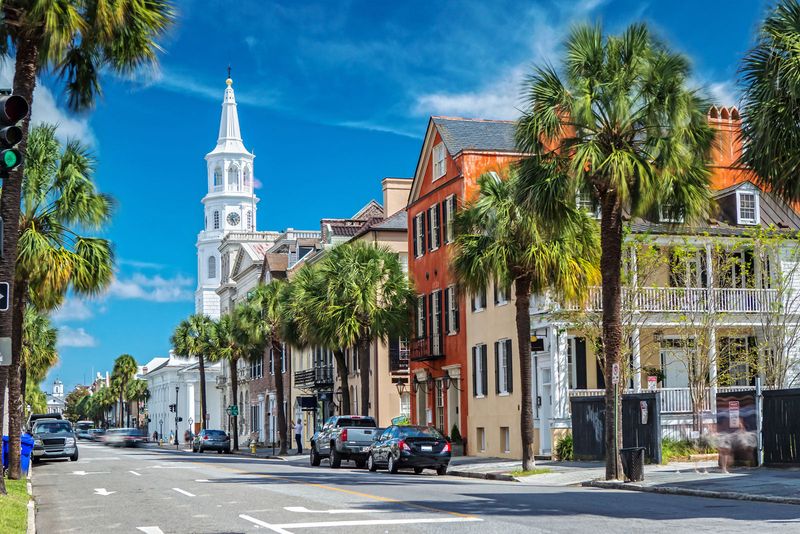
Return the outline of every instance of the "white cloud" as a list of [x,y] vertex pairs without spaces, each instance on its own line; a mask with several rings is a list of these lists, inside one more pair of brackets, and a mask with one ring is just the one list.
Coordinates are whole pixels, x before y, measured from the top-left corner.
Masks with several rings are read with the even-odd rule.
[[121,299],[131,299],[146,300],[154,302],[172,302],[191,301],[193,297],[192,285],[194,281],[190,278],[179,275],[171,278],[166,278],[159,275],[149,276],[140,273],[136,273],[129,278],[116,278],[112,283],[107,293],[109,296]]
[[51,314],[51,318],[55,321],[61,323],[73,321],[80,321],[88,319],[93,316],[93,312],[84,300],[73,297],[69,297],[64,302],[61,307]]
[[720,82],[712,83],[707,86],[707,90],[714,104],[718,106],[728,106],[737,105],[739,100],[737,91],[734,83],[730,81]]
[[[162,67],[147,73],[137,73],[137,78],[131,78],[130,81],[143,83],[144,87],[156,87],[180,94],[190,94],[222,103],[225,89],[224,80],[220,79],[218,83],[213,85],[202,82],[196,75],[185,74],[177,70]],[[236,83],[234,87],[237,103],[258,107],[275,107],[277,100],[277,95],[273,89],[255,88],[257,90],[236,91]]]
[[97,341],[93,336],[86,332],[84,328],[74,328],[67,326],[61,326],[58,331],[58,347],[71,347],[82,348],[93,347],[97,345]]
[[[31,121],[33,125],[44,122],[58,125],[57,135],[61,139],[77,139],[88,145],[96,145],[96,139],[90,126],[88,118],[73,115],[59,107],[55,97],[50,89],[41,84],[41,80],[37,80],[37,84],[34,94],[34,100],[32,110]],[[0,62],[0,87],[11,88],[13,77],[13,65],[8,61]]]
[[149,269],[158,270],[162,269],[166,266],[158,263],[135,260],[130,260],[121,258],[117,260],[117,265],[125,265],[139,269]]

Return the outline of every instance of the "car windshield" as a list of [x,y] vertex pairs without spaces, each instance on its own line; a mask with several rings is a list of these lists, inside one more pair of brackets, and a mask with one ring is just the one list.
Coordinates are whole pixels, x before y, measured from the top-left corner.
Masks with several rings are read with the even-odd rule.
[[206,435],[216,437],[225,437],[225,433],[223,431],[217,430],[207,430],[205,431]]
[[439,431],[432,427],[400,427],[400,434],[402,437],[413,438],[419,437],[420,438],[424,438],[443,439],[443,435]]
[[366,427],[373,428],[377,426],[374,420],[370,418],[356,419],[345,418],[343,419],[339,419],[336,426],[343,427]]
[[73,432],[70,423],[61,421],[55,422],[41,422],[36,424],[34,428],[34,434],[72,434]]

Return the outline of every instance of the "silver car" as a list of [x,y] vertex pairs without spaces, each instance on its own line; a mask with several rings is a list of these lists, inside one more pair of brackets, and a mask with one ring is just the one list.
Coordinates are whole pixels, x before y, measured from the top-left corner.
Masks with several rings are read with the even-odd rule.
[[31,433],[34,439],[33,460],[37,462],[43,459],[62,458],[67,458],[71,461],[77,461],[79,456],[76,437],[70,422],[63,420],[43,419],[34,423]]

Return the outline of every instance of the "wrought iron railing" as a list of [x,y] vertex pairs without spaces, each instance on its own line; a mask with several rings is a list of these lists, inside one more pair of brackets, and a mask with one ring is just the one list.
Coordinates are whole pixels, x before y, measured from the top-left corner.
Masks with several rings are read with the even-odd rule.
[[315,367],[294,372],[294,382],[296,387],[304,389],[317,389],[329,387],[333,385],[333,366],[315,366]]
[[417,338],[411,341],[410,352],[410,360],[415,361],[424,361],[445,358],[442,334],[437,334],[424,337]]

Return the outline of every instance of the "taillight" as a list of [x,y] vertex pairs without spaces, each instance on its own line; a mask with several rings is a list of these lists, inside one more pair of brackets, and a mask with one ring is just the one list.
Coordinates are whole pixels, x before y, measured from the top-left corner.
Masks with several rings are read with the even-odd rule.
[[442,452],[451,452],[451,446],[449,442],[445,442]]
[[209,438],[207,435],[205,436],[203,436],[203,440],[208,440]]
[[411,452],[411,449],[409,445],[403,440],[401,440],[400,442],[399,440],[398,447],[402,450],[404,450],[408,452]]
[[342,430],[341,435],[341,440],[343,441],[347,441],[348,437],[347,429],[346,428]]

